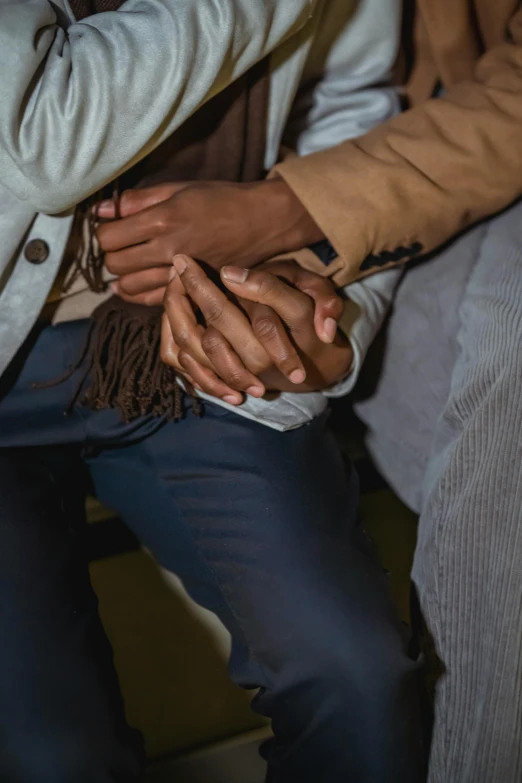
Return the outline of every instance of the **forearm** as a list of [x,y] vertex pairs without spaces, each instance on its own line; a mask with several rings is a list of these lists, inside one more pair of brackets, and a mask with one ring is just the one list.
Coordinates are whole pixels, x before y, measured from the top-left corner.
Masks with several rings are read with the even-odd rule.
[[397,117],[363,137],[305,158],[288,160],[277,168],[305,210],[333,244],[339,256],[327,271],[340,286],[376,270],[401,263],[422,252],[431,251],[473,223],[507,206],[522,194],[522,44],[505,44],[485,56],[477,67],[474,81],[461,84],[449,90],[445,96],[430,101]]

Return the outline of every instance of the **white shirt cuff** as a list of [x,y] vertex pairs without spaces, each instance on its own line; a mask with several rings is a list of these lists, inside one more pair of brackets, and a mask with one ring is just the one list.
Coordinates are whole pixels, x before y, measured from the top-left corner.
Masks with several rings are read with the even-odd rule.
[[344,396],[351,392],[356,384],[367,353],[378,332],[382,325],[393,299],[396,288],[402,274],[402,268],[397,268],[378,273],[361,281],[345,287],[346,305],[339,327],[345,334],[352,345],[354,357],[350,374],[343,380],[323,392],[326,397],[337,398]]

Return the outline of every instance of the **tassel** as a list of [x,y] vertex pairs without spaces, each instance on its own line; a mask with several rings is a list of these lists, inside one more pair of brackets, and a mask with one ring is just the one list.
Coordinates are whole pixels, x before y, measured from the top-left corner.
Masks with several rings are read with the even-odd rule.
[[115,408],[120,411],[123,421],[128,422],[147,415],[164,416],[169,420],[178,421],[185,416],[185,396],[191,397],[192,411],[195,416],[201,417],[203,412],[201,401],[191,393],[183,390],[177,381],[177,373],[173,368],[162,362],[160,353],[162,308],[131,305],[114,296],[94,311],[85,346],[77,363],[68,374],[68,378],[78,370],[82,370],[75,394],[69,406],[69,412],[76,403],[97,410]]

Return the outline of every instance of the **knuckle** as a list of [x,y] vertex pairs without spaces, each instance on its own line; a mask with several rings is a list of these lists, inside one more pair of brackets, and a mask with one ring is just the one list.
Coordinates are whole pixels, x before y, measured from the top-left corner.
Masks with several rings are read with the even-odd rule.
[[342,299],[338,296],[332,293],[331,295],[326,298],[324,307],[327,312],[334,317],[340,317],[342,314],[344,308],[344,304]]
[[123,207],[129,206],[134,203],[136,199],[136,195],[135,191],[129,189],[125,189],[121,194],[119,200],[120,208]]
[[315,308],[315,302],[310,297],[306,296],[301,296],[298,300],[298,318],[302,321],[309,320],[312,316],[314,312]]
[[111,223],[106,224],[96,225],[94,232],[96,239],[103,249],[104,246],[104,239],[105,241],[107,231],[110,230]]
[[140,292],[139,291],[134,289],[139,287],[132,286],[132,281],[130,284],[126,276],[119,277],[118,283],[119,291],[125,294],[129,295],[133,295]]
[[212,324],[220,321],[223,315],[224,310],[224,306],[223,302],[215,298],[211,298],[205,305],[204,311],[204,315],[207,323]]
[[152,227],[155,232],[160,233],[164,233],[169,227],[169,220],[168,215],[164,208],[157,208],[154,215],[152,222]]
[[217,353],[223,348],[224,342],[222,336],[217,332],[212,332],[206,331],[202,338],[202,345],[204,350],[208,355],[212,355]]
[[272,362],[268,356],[264,359],[256,358],[251,359],[248,363],[248,368],[253,375],[258,376],[272,367]]
[[118,274],[118,265],[116,262],[115,254],[107,253],[105,256],[104,262],[107,269],[110,273],[114,274]]
[[164,307],[168,310],[176,311],[179,304],[179,298],[178,294],[174,291],[172,286],[170,285],[166,288],[163,300]]
[[245,384],[245,374],[235,368],[234,370],[230,370],[227,374],[226,381],[228,385],[232,387],[237,389],[242,388]]
[[173,332],[173,337],[175,341],[179,348],[186,348],[190,343],[190,335],[188,330],[184,327],[180,327],[177,331]]
[[295,358],[292,351],[288,349],[284,344],[278,347],[275,361],[279,367],[285,371],[292,369],[295,363]]
[[182,274],[181,280],[186,292],[199,301],[201,301],[206,288],[205,281],[201,280],[196,270],[190,267]]
[[163,363],[171,366],[178,370],[177,362],[177,358],[172,350],[168,342],[162,341],[160,348],[160,357]]
[[256,376],[264,372],[273,366],[273,362],[269,352],[262,344],[262,342],[255,333],[255,329],[253,329],[258,344],[254,344],[244,360],[244,365],[249,372]]
[[255,335],[262,341],[269,341],[275,339],[278,333],[278,329],[276,321],[272,316],[266,314],[254,318],[252,325]]
[[276,285],[276,280],[273,275],[264,273],[260,273],[256,281],[255,281],[258,294],[263,298],[269,296],[273,292]]
[[184,370],[188,371],[191,365],[191,358],[190,354],[183,350],[180,350],[178,354],[177,360],[179,364]]
[[159,302],[161,303],[162,298],[162,294],[161,289],[157,291],[146,292],[143,296],[143,304],[147,306],[156,306]]
[[178,311],[182,306],[183,301],[186,296],[186,290],[184,286],[176,276],[174,279],[167,282],[164,287],[164,301],[165,307],[169,307],[176,311]]

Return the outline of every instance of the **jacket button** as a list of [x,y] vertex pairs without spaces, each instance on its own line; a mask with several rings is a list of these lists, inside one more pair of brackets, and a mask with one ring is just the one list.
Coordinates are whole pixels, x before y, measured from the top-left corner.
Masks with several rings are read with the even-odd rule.
[[38,239],[33,239],[27,243],[24,249],[24,255],[27,261],[34,264],[40,264],[46,261],[49,255],[50,251],[48,244],[44,240]]

